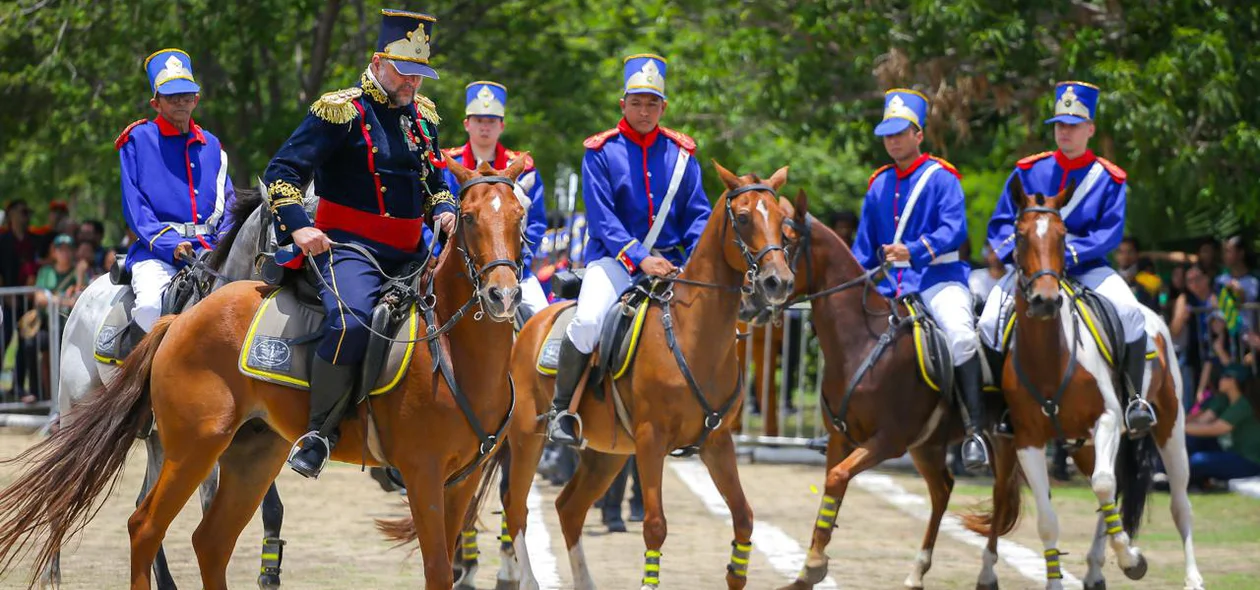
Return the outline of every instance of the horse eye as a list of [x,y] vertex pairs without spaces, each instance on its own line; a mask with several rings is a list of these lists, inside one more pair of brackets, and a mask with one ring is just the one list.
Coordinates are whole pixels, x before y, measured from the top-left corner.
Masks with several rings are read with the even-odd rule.
[[470,225],[474,224],[475,218],[471,213],[465,213],[461,215],[461,221],[465,224]]
[[741,213],[736,216],[736,220],[738,224],[742,226],[748,224],[750,219],[748,214],[745,213]]

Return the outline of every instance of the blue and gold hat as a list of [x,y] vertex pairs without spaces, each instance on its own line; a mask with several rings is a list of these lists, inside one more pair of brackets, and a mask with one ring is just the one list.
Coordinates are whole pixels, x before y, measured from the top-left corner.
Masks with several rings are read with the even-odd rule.
[[438,79],[438,73],[429,65],[430,51],[430,42],[436,18],[425,14],[386,9],[380,11],[383,17],[377,50],[374,55],[391,61],[398,72],[404,75],[418,75],[433,79]]
[[918,91],[901,88],[888,90],[885,94],[885,107],[882,121],[875,128],[875,136],[888,136],[900,133],[912,124],[921,130],[925,127],[928,110],[928,98]]
[[489,81],[479,81],[469,84],[466,88],[466,103],[465,116],[483,116],[504,118],[507,95],[506,89],[503,85]]
[[179,49],[169,48],[152,53],[145,61],[145,67],[153,93],[165,95],[195,93],[200,92],[200,87],[194,80],[190,58],[187,53]]
[[1054,116],[1046,120],[1046,124],[1061,122],[1073,125],[1094,120],[1095,113],[1100,92],[1098,87],[1088,83],[1075,81],[1061,82],[1056,86]]
[[624,59],[625,94],[637,94],[641,93],[654,94],[666,100],[665,83],[667,64],[664,58],[654,54],[637,54],[629,56]]

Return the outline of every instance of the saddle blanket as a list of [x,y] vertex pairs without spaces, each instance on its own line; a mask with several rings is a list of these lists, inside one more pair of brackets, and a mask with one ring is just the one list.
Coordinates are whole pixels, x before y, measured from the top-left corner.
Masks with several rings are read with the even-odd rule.
[[[605,317],[601,332],[599,359],[600,375],[611,375],[613,379],[620,379],[627,371],[633,360],[645,321],[650,301],[643,298],[635,307],[633,313],[627,313],[625,304],[618,301]],[[569,304],[554,317],[554,322],[538,355],[537,370],[544,375],[555,376],[558,369],[559,350],[567,328],[576,312],[576,302]],[[605,354],[605,350],[613,354]]]

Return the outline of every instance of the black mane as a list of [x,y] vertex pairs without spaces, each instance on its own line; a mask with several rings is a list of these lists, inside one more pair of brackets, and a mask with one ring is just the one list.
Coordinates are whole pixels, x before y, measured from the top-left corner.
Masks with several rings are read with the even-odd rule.
[[208,259],[207,264],[212,268],[219,271],[226,262],[231,248],[243,225],[257,208],[264,202],[260,190],[248,188],[236,188],[235,199],[230,210],[233,227],[220,240]]

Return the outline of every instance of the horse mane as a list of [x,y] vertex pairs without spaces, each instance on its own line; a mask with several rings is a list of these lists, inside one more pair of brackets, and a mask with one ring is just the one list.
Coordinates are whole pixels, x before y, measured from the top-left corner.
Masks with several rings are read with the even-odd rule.
[[233,226],[219,241],[216,247],[211,253],[207,263],[210,268],[217,270],[226,262],[232,246],[244,224],[258,207],[263,203],[263,197],[260,191],[256,189],[240,187],[236,189],[236,197],[230,209],[230,214],[233,221]]

